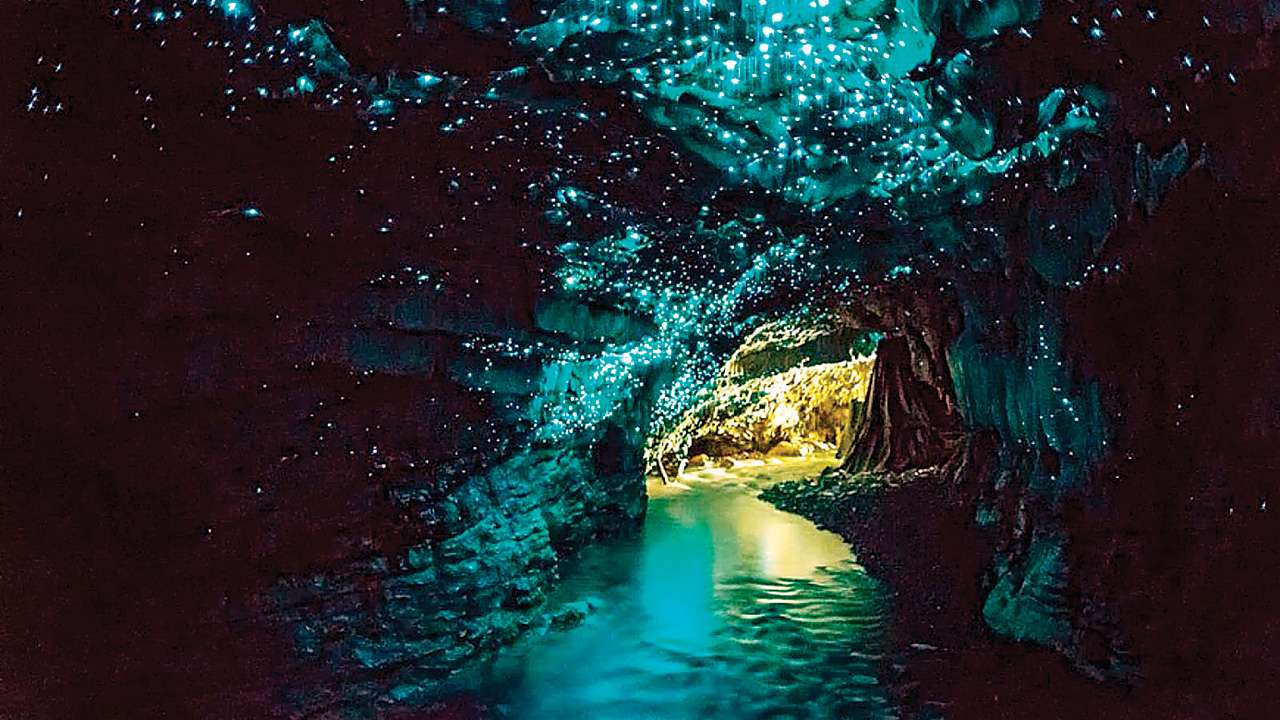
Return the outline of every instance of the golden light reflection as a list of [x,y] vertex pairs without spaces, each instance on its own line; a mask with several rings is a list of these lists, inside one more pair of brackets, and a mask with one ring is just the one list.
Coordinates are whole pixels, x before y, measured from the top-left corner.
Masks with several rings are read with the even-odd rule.
[[816,476],[836,461],[830,452],[804,458],[774,458],[736,462],[730,468],[710,467],[684,472],[665,485],[660,478],[650,478],[651,509],[682,525],[694,522],[707,522],[715,545],[713,566],[716,578],[729,578],[745,575],[761,577],[817,579],[824,568],[838,566],[850,560],[850,547],[837,535],[817,528],[808,520],[780,511],[755,497],[760,490],[778,482]]

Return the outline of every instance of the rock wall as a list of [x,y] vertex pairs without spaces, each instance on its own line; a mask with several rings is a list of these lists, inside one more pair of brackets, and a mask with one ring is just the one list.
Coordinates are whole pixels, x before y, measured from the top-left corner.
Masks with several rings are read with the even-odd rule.
[[[1261,246],[1274,216],[1259,204],[1276,177],[1261,143],[1239,129],[1252,104],[1241,87],[1270,72],[1275,23],[1274,11],[1237,2],[1212,7],[1152,10],[1131,24],[1129,9],[1112,12],[1113,26],[1095,18],[1094,43],[1080,46],[1070,26],[1085,16],[1057,17],[1049,4],[1034,43],[1003,38],[981,53],[966,53],[975,106],[1011,91],[1022,99],[1070,78],[1092,77],[1099,86],[1079,88],[1080,97],[1104,98],[1098,131],[1069,143],[1063,158],[1023,183],[992,187],[995,208],[953,208],[947,218],[918,226],[944,254],[959,250],[965,260],[934,262],[922,281],[952,290],[963,319],[955,326],[919,314],[895,323],[944,340],[947,374],[965,432],[994,439],[979,455],[945,463],[947,483],[937,489],[972,522],[971,544],[983,563],[977,612],[998,636],[1055,648],[1088,676],[1156,686],[1203,709],[1227,700],[1227,687],[1184,689],[1178,684],[1194,672],[1196,652],[1213,654],[1256,690],[1271,689],[1270,682],[1232,657],[1268,655],[1233,629],[1255,623],[1269,639],[1274,631],[1253,598],[1276,597],[1275,584],[1240,571],[1247,543],[1271,544],[1262,500],[1273,490],[1257,473],[1276,461],[1256,443],[1274,435],[1274,422],[1239,376],[1271,377],[1270,350],[1277,332],[1273,314],[1257,309],[1256,294],[1276,273],[1272,253]],[[1224,637],[1184,637],[1162,610],[1165,593],[1179,598],[1179,621],[1192,628],[1211,615]],[[1122,61],[1129,68],[1181,67],[1149,82],[1108,76],[1120,46],[1133,49]],[[885,455],[894,417],[878,419],[882,435],[862,434],[851,455]],[[1215,600],[1212,588],[1239,585],[1257,593],[1229,608]],[[933,465],[937,454],[902,455],[897,468]],[[1193,421],[1208,396],[1223,424]],[[997,135],[1020,136],[1027,126],[1000,121],[991,126]],[[1037,44],[1057,52],[1053,69],[1038,67]],[[1251,370],[1224,374],[1217,365],[1249,362]],[[908,347],[913,362],[927,363],[933,351]],[[936,82],[946,87],[965,75],[948,70]],[[997,119],[1003,111],[990,104],[974,115]],[[1039,110],[1043,116],[1058,107],[1051,94]],[[929,448],[908,434],[901,446]],[[942,292],[922,302],[946,307]],[[1244,496],[1252,499],[1250,515],[1240,516]]]
[[661,472],[677,475],[688,461],[697,464],[733,457],[749,457],[767,454],[795,455],[838,446],[864,399],[874,363],[874,341],[866,331],[837,323],[830,315],[769,321],[754,329],[731,354],[712,383],[669,431],[651,440],[649,450],[651,464],[663,466]]
[[[491,410],[480,436],[465,435],[436,462],[390,448],[377,451],[373,475],[382,487],[383,511],[404,519],[396,542],[356,546],[349,555],[329,557],[323,571],[283,577],[262,604],[270,615],[286,620],[302,659],[332,672],[330,689],[299,685],[291,690],[312,711],[337,706],[347,712],[372,712],[381,705],[438,700],[438,688],[454,671],[483,658],[531,628],[545,627],[555,610],[542,603],[562,564],[587,542],[636,529],[646,507],[641,450],[655,388],[649,383],[607,388],[591,375],[596,366],[588,359],[565,363],[556,350],[653,330],[647,320],[553,295],[537,300],[530,327],[512,326],[475,305],[461,302],[453,289],[379,288],[356,314],[367,320],[340,343],[319,340],[313,344],[346,353],[338,359],[367,377],[411,375],[441,378],[463,392],[480,392]],[[558,402],[576,403],[584,395],[611,401],[608,420],[551,440],[539,436]],[[517,338],[544,351],[496,358],[491,346]]]
[[943,461],[947,456],[950,442],[958,429],[957,416],[951,408],[949,378],[932,373],[928,363],[924,364],[925,372],[917,375],[916,369],[921,367],[912,356],[906,336],[894,336],[881,341],[877,348],[877,361],[866,397],[841,445],[844,456],[842,467],[853,472],[875,471],[899,471],[912,467],[927,467]]
[[874,361],[868,359],[795,368],[776,374],[717,389],[712,399],[692,409],[689,419],[673,432],[689,432],[688,451],[689,457],[719,458],[756,456],[766,454],[794,455],[820,448],[831,449],[840,442],[840,435],[861,402]]
[[[458,132],[442,130],[454,111],[428,107],[399,134],[377,132],[349,109],[310,116],[306,98],[225,99],[228,65],[247,66],[205,46],[210,35],[250,29],[210,8],[185,9],[184,22],[142,26],[167,36],[152,43],[130,22],[73,2],[24,7],[9,49],[25,68],[56,45],[65,74],[41,64],[76,117],[3,112],[18,132],[20,153],[2,181],[8,197],[23,196],[22,209],[4,213],[18,283],[4,283],[5,303],[30,310],[5,316],[10,417],[0,438],[7,477],[19,478],[4,496],[2,546],[5,579],[3,673],[0,715],[7,717],[282,717],[374,713],[379,700],[404,696],[406,682],[434,688],[442,673],[473,661],[556,609],[538,606],[564,560],[592,538],[634,529],[644,509],[641,451],[663,363],[653,357],[624,382],[600,373],[603,345],[656,333],[650,318],[559,293],[543,282],[553,262],[538,247],[547,224],[529,189],[565,151],[518,153],[520,172],[504,169],[486,149],[512,133],[508,106],[477,116]],[[331,27],[372,38],[368,44],[340,36],[336,44],[377,68],[409,43],[398,0],[386,15],[355,5],[332,9]],[[454,70],[485,76],[507,43],[468,38],[470,53],[450,52]],[[309,3],[273,3],[261,26],[310,17]],[[619,145],[637,130],[614,123],[577,148]],[[526,134],[540,138],[585,104],[577,100]],[[151,128],[137,121],[143,103],[156,103]],[[669,180],[671,163],[642,163]],[[189,52],[203,60],[175,64],[173,55]],[[228,118],[229,101],[245,114]]]

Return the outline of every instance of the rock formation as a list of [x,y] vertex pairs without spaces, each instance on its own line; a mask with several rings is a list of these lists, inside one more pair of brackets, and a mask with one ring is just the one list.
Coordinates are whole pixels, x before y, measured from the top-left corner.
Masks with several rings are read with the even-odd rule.
[[718,378],[669,431],[650,440],[648,453],[659,474],[678,474],[689,461],[696,465],[708,462],[766,455],[797,455],[836,448],[865,398],[874,357],[857,354],[874,347],[865,332],[860,333],[829,318],[767,322],[751,333],[727,360]]

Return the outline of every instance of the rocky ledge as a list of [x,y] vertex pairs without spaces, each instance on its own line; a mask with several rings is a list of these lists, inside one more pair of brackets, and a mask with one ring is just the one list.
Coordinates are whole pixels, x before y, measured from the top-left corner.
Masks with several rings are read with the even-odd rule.
[[781,483],[765,489],[759,497],[782,510],[798,514],[843,537],[853,546],[858,562],[893,589],[894,607],[882,677],[907,720],[1102,716],[1116,718],[1163,717],[1206,717],[1203,689],[1191,684],[1177,686],[1145,677],[1123,681],[1090,674],[1071,648],[1052,648],[1012,635],[992,617],[1010,608],[991,606],[1001,595],[997,561],[1002,551],[998,532],[980,522],[976,499],[965,494],[949,464],[897,472],[847,472],[834,467],[815,477]]

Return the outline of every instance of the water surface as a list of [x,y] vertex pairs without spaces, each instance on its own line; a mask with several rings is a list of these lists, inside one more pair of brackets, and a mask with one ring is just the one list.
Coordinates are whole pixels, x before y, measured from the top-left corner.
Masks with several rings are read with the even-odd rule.
[[782,512],[755,498],[760,489],[777,481],[815,474],[832,461],[828,456],[684,474],[676,485],[651,484],[649,511],[641,534],[593,546],[567,568],[549,606],[586,599],[594,609],[580,626],[526,639],[502,654],[487,670],[478,692],[497,716],[522,719],[621,719],[877,718],[893,716],[878,681],[886,591],[854,562],[849,546],[838,537],[797,516]]

